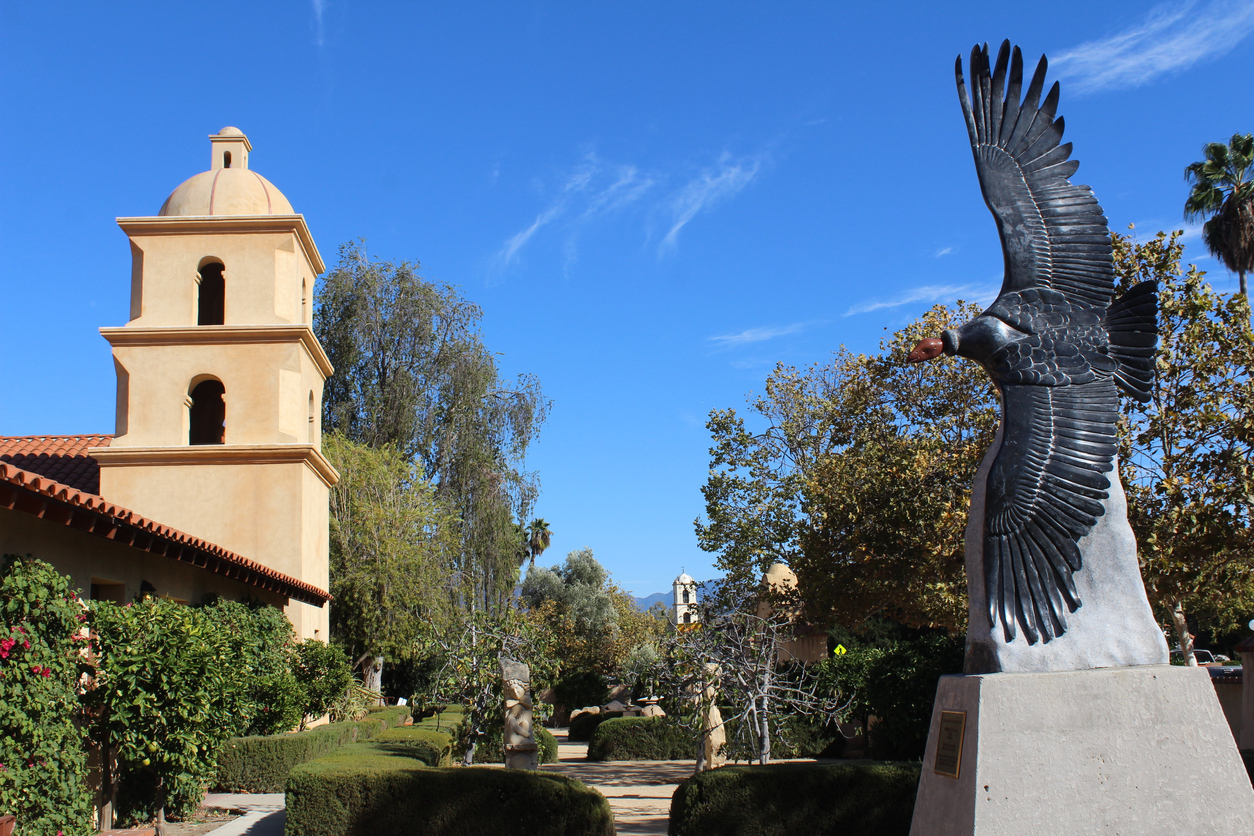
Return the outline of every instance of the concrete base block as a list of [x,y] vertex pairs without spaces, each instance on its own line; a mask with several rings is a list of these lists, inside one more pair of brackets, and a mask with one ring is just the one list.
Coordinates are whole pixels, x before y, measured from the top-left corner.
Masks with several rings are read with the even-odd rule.
[[942,677],[938,688],[910,836],[1084,836],[1095,833],[1104,836],[1249,836],[1254,833],[1254,791],[1205,669],[1154,665],[1150,666],[1041,673],[1008,673]]

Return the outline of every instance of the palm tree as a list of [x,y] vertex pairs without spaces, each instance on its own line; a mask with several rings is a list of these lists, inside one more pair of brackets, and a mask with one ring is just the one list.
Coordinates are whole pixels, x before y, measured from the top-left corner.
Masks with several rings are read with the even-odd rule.
[[542,518],[535,518],[527,529],[530,558],[530,568],[534,568],[535,561],[549,546],[551,542],[551,532],[548,523]]
[[1209,216],[1203,227],[1203,241],[1212,254],[1221,260],[1228,269],[1238,274],[1240,293],[1248,300],[1246,273],[1254,270],[1254,134],[1234,134],[1227,145],[1220,143],[1208,143],[1203,148],[1205,160],[1191,164],[1185,169],[1185,177],[1193,186],[1186,202],[1184,216],[1188,220]]

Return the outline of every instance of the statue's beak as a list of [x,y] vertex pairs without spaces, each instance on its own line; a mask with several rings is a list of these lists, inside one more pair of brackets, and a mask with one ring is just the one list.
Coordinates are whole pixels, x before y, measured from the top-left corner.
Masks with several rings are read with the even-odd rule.
[[913,363],[917,363],[933,359],[941,354],[944,349],[944,345],[941,339],[933,338],[926,338],[919,341],[913,350],[907,356],[907,361]]

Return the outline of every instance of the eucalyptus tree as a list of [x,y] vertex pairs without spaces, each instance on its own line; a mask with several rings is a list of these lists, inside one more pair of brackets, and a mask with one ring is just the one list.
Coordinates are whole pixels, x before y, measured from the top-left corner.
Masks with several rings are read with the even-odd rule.
[[1203,241],[1212,254],[1221,260],[1227,268],[1238,274],[1240,294],[1248,299],[1246,274],[1254,270],[1254,134],[1233,134],[1228,143],[1209,143],[1203,146],[1204,160],[1192,163],[1185,169],[1185,179],[1193,184],[1185,206],[1185,219],[1210,218],[1203,224]]
[[442,502],[455,512],[459,546],[448,568],[451,598],[466,608],[495,610],[504,605],[517,578],[517,540],[513,522],[525,518],[538,491],[537,477],[524,469],[525,454],[546,418],[549,406],[534,375],[522,374],[508,381],[499,372],[494,354],[483,343],[479,327],[482,311],[450,285],[421,278],[416,261],[389,262],[370,257],[361,241],[342,245],[339,262],[318,285],[313,325],[336,371],[323,390],[323,426],[374,448],[393,444],[403,456],[417,461]]

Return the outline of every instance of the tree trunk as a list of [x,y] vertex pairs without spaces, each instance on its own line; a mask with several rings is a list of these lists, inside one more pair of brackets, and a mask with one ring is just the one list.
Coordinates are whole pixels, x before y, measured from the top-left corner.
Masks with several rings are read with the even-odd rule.
[[1193,640],[1188,628],[1182,601],[1177,601],[1172,611],[1172,618],[1177,634],[1180,648],[1186,665],[1193,668],[1198,666],[1194,651]]
[[1238,271],[1239,285],[1239,293],[1248,301],[1249,298],[1248,293],[1246,273],[1243,269]]
[[114,795],[112,761],[112,753],[109,745],[103,745],[101,750],[102,802],[99,820],[99,830],[113,830],[114,822]]
[[760,762],[763,766],[770,762],[771,750],[770,728],[769,721],[769,696],[763,695],[761,699],[762,703],[762,710],[759,717]]

